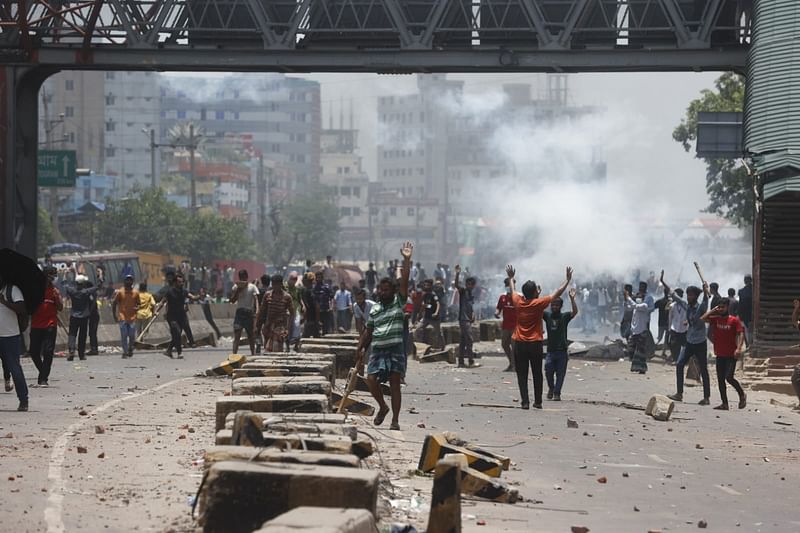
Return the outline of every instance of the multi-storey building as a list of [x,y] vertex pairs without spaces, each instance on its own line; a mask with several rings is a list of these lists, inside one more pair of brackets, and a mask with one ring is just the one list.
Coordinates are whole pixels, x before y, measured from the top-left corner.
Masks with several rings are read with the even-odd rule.
[[303,189],[318,178],[320,164],[319,141],[321,126],[320,91],[318,83],[298,78],[292,78],[279,74],[240,75],[221,78],[165,77],[161,89],[161,119],[160,142],[169,144],[169,130],[177,124],[190,121],[203,131],[208,143],[222,143],[226,137],[251,134],[253,146],[266,158],[277,162],[293,171],[296,179],[291,188]]
[[[144,188],[152,185],[150,130],[159,128],[159,75],[151,72],[121,72],[109,71],[104,73],[104,102],[105,106],[104,119],[105,142],[103,170],[106,174],[118,176],[120,189],[117,194],[124,195],[135,187]],[[160,156],[156,157],[156,178],[160,165]]]
[[47,79],[40,90],[39,107],[39,140],[41,149],[52,149],[75,150],[79,167],[99,172],[103,170],[105,129],[104,124],[105,115],[104,94],[104,73],[95,71],[62,71]]
[[[503,86],[502,98],[493,103],[476,103],[465,95],[463,82],[447,80],[445,75],[418,75],[418,93],[409,95],[380,97],[378,103],[377,180],[385,190],[394,191],[402,198],[422,197],[439,203],[438,240],[433,255],[447,261],[469,248],[461,246],[463,229],[482,225],[481,217],[491,216],[490,208],[479,194],[486,187],[520,178],[511,157],[497,146],[499,132],[511,125],[533,128],[547,128],[596,113],[596,108],[570,106],[567,101],[566,77],[554,77],[550,81],[546,98],[532,99],[530,84],[508,84]],[[605,179],[606,166],[599,146],[580,147],[584,152],[570,160],[572,173],[587,181]],[[557,157],[541,157],[535,162],[544,169],[558,161]],[[531,146],[532,155],[537,153]],[[540,176],[549,175],[543,171]]]

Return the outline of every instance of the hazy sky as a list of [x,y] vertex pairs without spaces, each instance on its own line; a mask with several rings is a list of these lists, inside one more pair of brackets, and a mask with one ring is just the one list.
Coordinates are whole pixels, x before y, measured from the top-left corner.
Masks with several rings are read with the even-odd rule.
[[[692,217],[706,206],[704,164],[671,139],[672,129],[679,123],[689,101],[698,96],[702,89],[712,88],[718,73],[668,73],[596,74],[569,75],[570,103],[576,105],[596,105],[608,109],[609,120],[619,121],[615,130],[620,133],[610,140],[605,152],[608,163],[608,180],[612,183],[622,183],[634,200],[658,204],[681,216]],[[375,177],[375,157],[374,138],[377,116],[377,98],[382,95],[411,93],[416,91],[416,76],[406,75],[335,74],[313,74],[301,76],[319,81],[322,85],[323,126],[328,128],[331,109],[337,128],[340,114],[340,101],[344,99],[345,127],[348,119],[351,99],[354,104],[355,126],[362,130],[360,144],[366,170]],[[501,90],[502,83],[531,83],[534,97],[538,90],[543,95],[546,88],[545,74],[451,74],[448,78],[465,80],[467,92],[478,93]]]

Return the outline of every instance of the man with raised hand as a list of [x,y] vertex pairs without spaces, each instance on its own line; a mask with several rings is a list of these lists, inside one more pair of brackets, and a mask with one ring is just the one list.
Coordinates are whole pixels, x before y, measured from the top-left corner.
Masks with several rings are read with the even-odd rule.
[[521,398],[521,409],[530,409],[528,385],[528,366],[533,370],[534,394],[534,408],[542,409],[543,379],[543,317],[545,309],[551,304],[554,299],[560,297],[566,289],[572,279],[573,271],[571,267],[566,267],[566,279],[554,293],[548,296],[540,297],[540,290],[536,282],[529,280],[522,285],[522,296],[516,292],[515,270],[512,265],[508,265],[506,271],[510,284],[512,302],[517,312],[517,323],[513,337],[515,344],[515,366]]
[[401,249],[403,264],[398,288],[396,281],[387,277],[381,280],[378,287],[379,301],[371,308],[364,332],[361,336],[358,348],[357,365],[357,372],[363,375],[365,354],[370,346],[372,347],[367,366],[367,382],[372,395],[379,405],[379,410],[374,420],[374,425],[381,425],[390,410],[384,399],[379,383],[389,381],[391,391],[392,419],[390,429],[399,430],[399,417],[401,406],[401,382],[405,376],[407,361],[403,343],[404,325],[404,309],[408,296],[408,288],[413,250],[412,242],[406,242]]

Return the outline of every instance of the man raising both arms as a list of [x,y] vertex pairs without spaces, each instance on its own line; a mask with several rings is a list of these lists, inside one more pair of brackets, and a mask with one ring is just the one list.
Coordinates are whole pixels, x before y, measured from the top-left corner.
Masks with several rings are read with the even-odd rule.
[[404,328],[404,308],[408,295],[408,286],[413,248],[411,242],[406,242],[401,250],[403,261],[402,272],[398,288],[395,280],[388,278],[381,279],[378,287],[379,301],[371,308],[364,332],[361,336],[357,352],[357,373],[363,374],[365,353],[371,344],[372,348],[367,367],[368,377],[367,381],[372,395],[379,405],[379,411],[374,420],[375,425],[382,424],[389,411],[379,385],[388,380],[391,388],[392,420],[390,429],[399,430],[399,417],[401,406],[401,383],[406,371],[406,357],[403,340]]
[[571,281],[573,272],[571,267],[566,267],[566,279],[558,289],[550,296],[540,297],[540,292],[536,283],[531,280],[526,281],[522,288],[522,295],[517,294],[515,288],[515,271],[512,265],[508,265],[506,271],[510,286],[513,305],[517,312],[517,324],[513,337],[515,344],[515,366],[521,398],[521,408],[530,409],[528,386],[528,366],[532,367],[534,387],[534,408],[542,409],[543,375],[543,315],[545,310],[555,298],[559,298],[563,293]]

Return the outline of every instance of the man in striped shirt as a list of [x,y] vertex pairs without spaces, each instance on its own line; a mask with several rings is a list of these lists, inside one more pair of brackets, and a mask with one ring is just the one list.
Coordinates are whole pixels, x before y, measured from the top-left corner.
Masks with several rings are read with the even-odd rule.
[[396,281],[387,277],[381,280],[378,288],[379,300],[372,308],[358,346],[357,372],[363,375],[365,354],[368,348],[372,348],[367,364],[368,382],[371,393],[379,405],[379,410],[374,420],[375,425],[381,425],[390,411],[378,384],[389,381],[391,392],[391,410],[393,415],[390,429],[399,430],[399,416],[401,408],[401,382],[405,375],[407,363],[403,340],[404,332],[404,307],[408,297],[408,287],[413,249],[412,243],[406,241],[401,250],[403,264],[398,288]]

